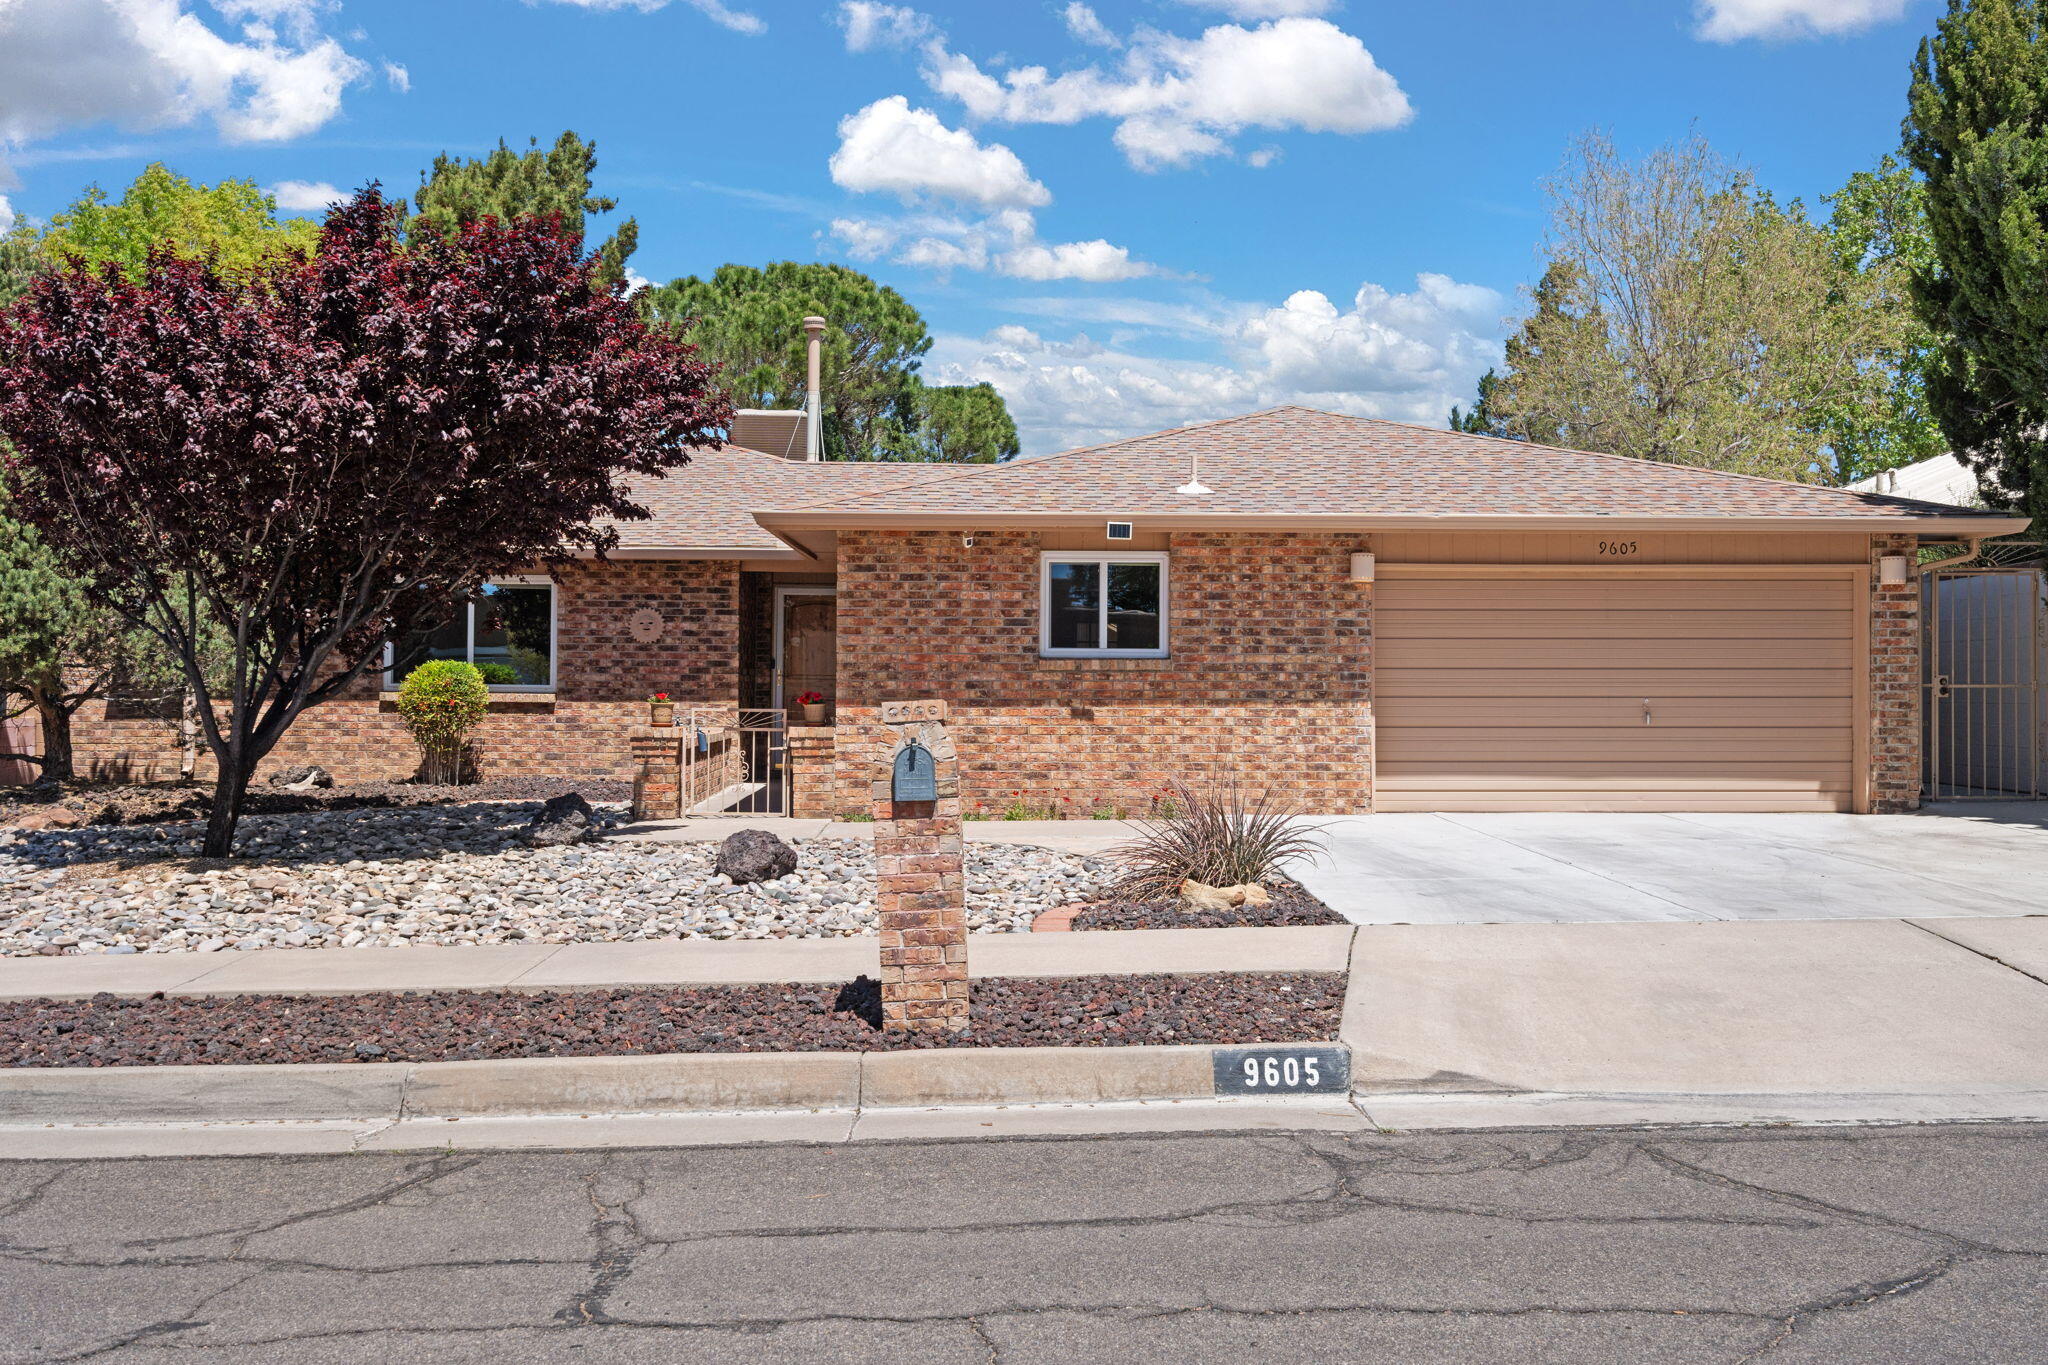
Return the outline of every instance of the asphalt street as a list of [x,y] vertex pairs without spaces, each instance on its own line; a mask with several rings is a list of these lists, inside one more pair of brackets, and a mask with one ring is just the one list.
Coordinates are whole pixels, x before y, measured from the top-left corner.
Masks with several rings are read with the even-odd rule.
[[1174,1136],[640,1150],[27,1162],[0,1165],[0,1359],[27,1361],[294,1362],[1001,1362],[1378,1361],[1393,1362],[2009,1362],[2041,1359],[2048,1336],[2048,1125],[1944,1128],[1488,1132],[1445,1135]]

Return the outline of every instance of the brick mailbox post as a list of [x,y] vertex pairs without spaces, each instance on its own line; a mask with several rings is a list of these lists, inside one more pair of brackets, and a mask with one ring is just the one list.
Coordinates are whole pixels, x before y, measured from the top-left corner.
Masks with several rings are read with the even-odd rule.
[[965,888],[956,749],[945,727],[947,708],[943,700],[884,703],[880,716],[891,742],[871,788],[880,936],[880,965],[883,1023],[887,1029],[960,1030],[969,1020]]

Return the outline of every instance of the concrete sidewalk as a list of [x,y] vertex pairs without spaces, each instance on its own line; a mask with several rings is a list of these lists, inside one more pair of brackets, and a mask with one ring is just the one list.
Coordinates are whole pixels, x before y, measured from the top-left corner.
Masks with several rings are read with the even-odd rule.
[[[119,995],[345,994],[358,992],[487,989],[533,990],[806,982],[836,983],[879,972],[878,938],[866,936],[837,939],[704,940],[458,947],[267,949],[245,953],[102,955],[0,959],[0,1000],[44,997],[81,998],[104,991]],[[1207,972],[1345,972],[1354,928],[1342,925],[1281,928],[1192,929],[977,935],[970,937],[970,972],[975,978]]]

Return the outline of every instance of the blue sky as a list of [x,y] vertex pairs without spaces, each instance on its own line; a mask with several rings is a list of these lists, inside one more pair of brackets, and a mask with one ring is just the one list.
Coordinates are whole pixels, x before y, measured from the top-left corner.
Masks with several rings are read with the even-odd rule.
[[1461,0],[1399,5],[1370,0],[1017,0],[896,5],[828,0],[0,0],[0,213],[46,219],[93,181],[116,190],[152,159],[204,181],[246,175],[302,211],[373,178],[407,192],[437,150],[469,153],[570,128],[598,142],[601,183],[641,225],[637,273],[655,279],[783,258],[846,260],[898,288],[924,312],[937,339],[927,372],[941,382],[988,378],[1006,393],[1034,452],[1290,401],[1434,424],[1472,389],[1539,264],[1544,178],[1575,134],[1600,126],[1631,152],[1698,131],[1782,195],[1814,201],[1896,145],[1908,60],[1938,11],[1936,0]]

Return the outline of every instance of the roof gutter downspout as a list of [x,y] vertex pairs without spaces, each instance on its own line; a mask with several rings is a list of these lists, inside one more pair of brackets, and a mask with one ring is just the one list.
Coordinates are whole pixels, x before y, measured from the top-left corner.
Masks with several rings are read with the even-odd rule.
[[1914,569],[1917,575],[1924,575],[1932,571],[1963,564],[1980,557],[1984,536],[1968,536],[1964,538],[1969,548],[1964,552],[1918,565]]

